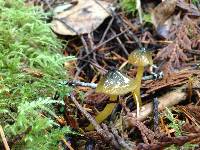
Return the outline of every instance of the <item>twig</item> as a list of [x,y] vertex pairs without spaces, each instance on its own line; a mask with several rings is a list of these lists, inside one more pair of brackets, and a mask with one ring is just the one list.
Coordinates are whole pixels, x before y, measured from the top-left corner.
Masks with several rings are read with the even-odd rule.
[[64,26],[69,29],[75,33],[77,34],[75,35],[79,35],[79,34],[74,28],[67,24],[67,23],[64,18],[54,18],[54,20],[61,21],[59,22],[63,23]]
[[157,134],[159,134],[159,119],[158,104],[159,104],[158,101],[157,97],[153,99],[153,112],[154,116],[153,114],[154,126],[154,132]]
[[[103,9],[111,16],[112,16],[112,13],[109,11],[113,10],[110,8],[106,9],[103,5],[96,0],[93,0]],[[108,9],[109,9],[109,10],[108,11]]]
[[177,146],[182,146],[186,143],[191,141],[195,139],[198,139],[200,136],[200,134],[198,133],[194,134],[190,134],[185,136],[172,137],[168,137],[164,136],[160,137],[163,138],[158,141],[160,142],[149,144],[139,143],[136,149],[145,150],[149,149],[150,150],[154,150],[163,149],[167,146],[174,144],[179,145]]
[[[72,81],[68,81],[67,83],[72,86],[78,86],[89,87],[94,89],[98,86],[97,85],[96,83],[92,83],[82,82],[78,80],[70,80]],[[156,78],[152,75],[148,75],[150,76],[145,76],[141,79],[144,80],[150,80]],[[103,70],[105,74],[107,71],[107,70]]]
[[89,52],[90,53],[82,57],[77,58],[80,59],[85,59],[87,57],[89,57],[87,56],[91,54],[105,44],[109,42],[117,37],[121,36],[123,34],[129,30],[130,28],[130,27],[126,29],[125,30],[118,34],[117,34],[109,39],[98,45],[93,49]]
[[114,20],[114,18],[113,16],[109,23],[101,39],[99,43],[100,45],[104,40],[106,35],[112,24]]
[[190,53],[196,55],[200,55],[200,54],[199,50],[187,50],[187,53]]
[[[119,44],[123,50],[126,55],[128,56],[129,54],[127,50],[121,41],[119,37],[116,37],[117,40]],[[115,37],[116,35],[116,34],[112,28],[110,29],[111,31],[114,35]]]
[[4,133],[2,126],[0,124],[0,134],[5,148],[5,150],[10,150],[9,146]]
[[77,70],[74,78],[77,79],[79,75],[83,69],[84,68],[89,64],[87,63],[84,64],[84,65],[79,68],[77,65],[76,70]]
[[141,1],[140,0],[136,0],[136,9],[138,10],[140,23],[142,24],[143,22],[142,18],[142,14]]
[[[126,19],[121,18],[121,20],[127,25],[125,26],[124,24],[125,28],[130,27],[132,30],[133,31],[137,30],[136,29],[128,19],[124,20]],[[133,32],[130,31],[128,32],[137,43],[140,49],[141,47],[142,49],[142,45],[140,41],[137,37]]]
[[77,86],[89,87],[95,89],[97,86],[97,84],[93,83],[87,83],[76,80],[71,80],[73,81],[68,81],[67,83],[68,85]]
[[89,53],[89,49],[87,44],[82,34],[81,36],[81,40],[85,50],[88,55]]
[[70,144],[63,138],[62,139],[62,140],[64,143],[69,149],[70,150],[74,150]]
[[131,150],[135,148],[137,146],[132,144],[131,145],[126,143],[123,138],[121,138],[118,134],[117,130],[115,128],[111,128],[112,132],[116,138],[118,142],[121,146],[127,150]]
[[97,131],[107,142],[112,144],[112,146],[113,146],[117,149],[119,149],[119,145],[115,138],[114,139],[114,135],[108,131],[108,130],[105,125],[103,130],[101,127],[91,115],[86,111],[84,109],[78,102],[75,98],[72,92],[70,95],[71,99],[77,107],[85,116],[95,128]]
[[[101,74],[105,74],[109,71],[107,70],[101,66],[97,63],[93,62],[91,62],[92,65],[97,68],[97,69]],[[94,52],[94,54],[95,54],[95,53]]]
[[109,132],[107,125],[103,124],[102,123],[102,127],[104,131],[103,135],[104,133],[104,138],[108,139],[106,140],[110,142],[109,143],[111,142],[113,146],[114,145],[117,150],[121,148],[117,141],[112,133]]
[[81,106],[75,98],[73,94],[70,94],[71,99],[77,107],[86,117],[93,125],[97,131],[102,131],[103,130],[100,126],[90,114]]

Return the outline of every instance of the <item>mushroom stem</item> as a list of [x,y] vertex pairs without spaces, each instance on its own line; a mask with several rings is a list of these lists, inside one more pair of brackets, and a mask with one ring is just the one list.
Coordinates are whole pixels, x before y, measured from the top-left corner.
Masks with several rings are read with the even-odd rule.
[[138,99],[138,97],[135,92],[132,92],[133,97],[136,104],[136,113],[137,119],[139,117],[140,105]]
[[[138,102],[140,107],[142,106],[142,103],[140,94],[141,82],[144,70],[144,66],[138,66],[137,74],[135,79],[135,83],[137,86],[135,90],[134,91],[135,95],[136,95],[138,100],[137,101]],[[136,98],[134,98],[135,100],[136,101]]]
[[[111,104],[107,104],[103,111],[100,112],[95,118],[95,119],[98,124],[102,122],[111,114],[117,103],[109,103]],[[91,123],[87,128],[86,126],[86,130],[89,131],[94,130],[94,127]],[[110,100],[112,101],[116,100],[117,96],[110,96]]]
[[110,95],[110,99],[108,100],[112,101],[116,101],[117,100],[117,96],[115,95]]

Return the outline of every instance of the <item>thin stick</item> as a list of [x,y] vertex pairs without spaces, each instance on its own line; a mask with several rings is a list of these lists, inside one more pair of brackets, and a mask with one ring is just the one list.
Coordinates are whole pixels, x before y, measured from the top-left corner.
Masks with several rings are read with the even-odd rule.
[[85,116],[95,128],[100,135],[104,138],[106,142],[108,142],[112,145],[117,149],[119,149],[119,145],[115,138],[113,134],[108,131],[108,129],[102,128],[101,127],[91,115],[81,106],[75,98],[73,94],[74,93],[70,94],[71,99],[77,107]]
[[77,65],[76,70],[77,70],[74,78],[75,79],[77,79],[82,70],[89,64],[87,63],[84,64],[84,65],[79,68]]
[[85,50],[88,55],[89,53],[89,49],[87,44],[82,34],[81,36],[81,40]]
[[103,42],[105,38],[105,36],[106,36],[108,31],[112,24],[114,20],[114,18],[113,16],[109,23],[100,41],[99,44]]
[[[126,55],[128,56],[129,54],[127,50],[123,44],[119,37],[116,37],[116,39],[120,45]],[[114,35],[115,37],[116,35],[115,31],[111,28],[110,31],[111,29],[111,31]]]
[[125,30],[118,34],[117,34],[109,39],[98,45],[93,49],[89,52],[90,53],[82,57],[81,57],[77,59],[85,59],[87,57],[89,57],[87,56],[91,54],[105,44],[109,42],[117,37],[121,36],[123,34],[129,30],[130,28],[130,27],[126,29]]
[[138,10],[140,23],[142,24],[143,23],[142,14],[141,1],[140,0],[136,0],[136,9]]
[[103,130],[93,117],[81,106],[75,98],[73,94],[70,95],[71,99],[77,107],[85,116],[91,123],[95,128],[97,131],[102,131]]
[[159,119],[158,104],[159,104],[158,101],[157,97],[153,99],[153,113],[154,127],[154,132],[157,134],[159,134]]
[[95,89],[97,86],[97,84],[93,83],[89,83],[83,82],[76,80],[71,80],[73,81],[68,81],[67,85],[68,84],[73,86],[77,86],[88,87]]
[[137,145],[131,144],[126,143],[124,139],[118,135],[118,131],[113,127],[111,128],[112,132],[120,145],[127,150],[134,150],[132,149],[137,147],[135,146]]
[[136,29],[128,19],[125,20],[125,18],[121,18],[121,20],[127,25],[123,25],[126,27],[124,28],[130,27],[131,28],[133,32],[130,31],[128,32],[136,42],[141,49],[143,47],[140,41],[134,33],[133,33]]
[[62,139],[62,140],[64,143],[69,149],[70,150],[74,150],[72,146],[63,138]]
[[[97,84],[95,83],[82,82],[78,80],[70,80],[72,81],[68,81],[67,84],[71,86],[76,86],[89,87],[95,89],[97,86]],[[154,76],[152,75],[148,75],[150,76],[145,76],[141,79],[144,80],[149,80],[154,79]],[[108,71],[104,70],[103,69],[103,73],[106,73]],[[122,65],[119,70],[120,70],[124,67]],[[160,77],[159,78],[160,80]]]
[[10,150],[9,146],[4,133],[2,126],[0,124],[0,134],[5,148],[5,150]]

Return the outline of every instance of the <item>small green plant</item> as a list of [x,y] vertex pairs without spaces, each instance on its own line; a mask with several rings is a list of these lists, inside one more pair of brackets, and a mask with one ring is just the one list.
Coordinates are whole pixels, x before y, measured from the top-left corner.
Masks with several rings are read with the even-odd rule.
[[123,10],[128,13],[134,13],[136,10],[136,1],[134,0],[120,0],[120,4]]
[[150,22],[151,23],[152,22],[151,15],[152,14],[147,13],[143,13],[143,20],[146,22]]
[[[4,127],[6,136],[11,140],[26,131],[31,126],[31,130],[24,137],[24,138],[17,142],[12,149],[39,149],[43,150],[48,149],[57,149],[58,141],[67,134],[72,133],[69,127],[60,127],[60,125],[56,123],[56,115],[54,109],[54,105],[57,104],[62,105],[63,101],[63,97],[71,91],[71,88],[59,84],[60,82],[69,78],[67,71],[63,66],[66,61],[73,60],[75,57],[64,57],[62,54],[63,42],[56,37],[52,32],[48,24],[44,21],[48,16],[38,8],[25,5],[23,0],[0,0],[0,70],[0,124]],[[23,70],[27,68],[31,70],[37,69],[43,76],[37,77]],[[59,97],[57,100],[53,100],[55,93],[59,93]]]
[[[136,8],[136,0],[120,0],[120,5],[124,12],[125,11],[127,13],[129,13],[134,14],[137,9]],[[151,22],[151,15],[148,13],[144,13],[143,12],[142,17],[145,22]]]
[[[173,114],[170,109],[166,108],[166,115],[165,115],[168,120],[170,121],[169,126],[171,128],[175,130],[175,134],[176,136],[180,136],[182,135],[181,126],[186,122],[179,120],[175,119]],[[187,143],[185,144],[182,146],[181,145],[181,149],[187,150],[194,149],[196,145],[194,144]],[[169,150],[173,149],[171,150],[179,150],[180,148],[180,147],[173,145],[165,149],[168,150],[169,148]]]
[[192,2],[193,4],[198,6],[200,4],[199,0],[192,0]]
[[171,128],[175,130],[175,135],[177,136],[181,136],[182,135],[181,130],[181,126],[185,123],[179,120],[176,120],[173,115],[170,109],[166,108],[166,118],[170,121],[169,126]]

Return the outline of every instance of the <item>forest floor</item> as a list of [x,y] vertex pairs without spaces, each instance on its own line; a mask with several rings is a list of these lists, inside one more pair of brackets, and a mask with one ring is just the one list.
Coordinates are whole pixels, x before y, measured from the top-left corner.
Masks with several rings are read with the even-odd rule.
[[[51,24],[51,29],[56,35],[56,40],[61,40],[60,45],[55,50],[61,49],[61,57],[56,57],[51,60],[51,54],[48,61],[44,56],[44,60],[36,62],[35,67],[39,64],[44,65],[47,60],[46,68],[40,67],[39,71],[24,67],[22,71],[41,80],[42,88],[49,85],[50,89],[42,91],[41,95],[45,93],[53,98],[52,102],[54,111],[54,120],[58,123],[60,128],[67,127],[63,132],[71,133],[63,136],[56,145],[59,149],[88,149],[86,150],[98,149],[196,149],[200,148],[200,67],[200,1],[172,0],[161,1],[145,0],[141,0],[141,7],[138,7],[138,1],[124,0],[119,1],[107,0],[101,2],[94,0],[78,0],[72,1],[52,0],[25,0],[25,7],[40,6],[49,16],[42,19]],[[131,64],[129,58],[133,52],[142,49],[150,54],[153,60],[153,65],[145,66],[141,86],[137,83],[140,89],[140,94],[142,101],[142,106],[138,114],[136,105],[133,99],[132,91],[119,95],[116,101],[110,101],[112,94],[107,94],[100,93],[95,90],[99,85],[99,80],[108,78],[109,74],[119,72],[128,78],[136,81],[139,68],[136,64]],[[11,135],[6,139],[2,137],[2,147],[8,145],[19,148],[22,144],[26,143],[25,139],[29,140],[34,140],[34,136],[30,139],[26,137],[29,133],[34,134],[35,129],[28,124],[14,134],[6,131],[14,127],[12,125],[8,128],[5,124],[11,124],[16,121],[9,122],[6,118],[2,124],[5,129],[5,134]],[[106,107],[115,103],[115,107],[109,115],[102,123],[97,123],[94,117]],[[110,84],[121,82],[113,78],[109,79]],[[88,131],[87,127],[91,123],[94,127],[94,131]],[[43,116],[49,117],[49,114],[40,111],[40,117]],[[62,80],[62,87],[58,87],[56,82]],[[43,45],[55,39],[48,39],[40,45]],[[61,98],[63,101],[58,104],[53,101]],[[60,134],[56,132],[56,136],[50,136],[53,142],[54,138]],[[121,83],[116,90],[124,88]],[[20,105],[20,107],[26,108],[28,105]],[[63,56],[69,59],[67,61],[63,60]],[[55,65],[53,61],[59,62],[59,65]],[[54,65],[55,67],[48,68],[48,65]],[[64,102],[64,107],[59,106]],[[34,87],[37,89],[40,83]],[[38,46],[32,44],[33,48]],[[60,96],[58,90],[62,91]],[[4,132],[0,130],[1,136]],[[51,45],[50,49],[55,49]],[[67,72],[67,77],[63,75]],[[49,74],[48,78],[44,75]],[[36,90],[33,94],[37,95]],[[33,145],[29,144],[26,148]],[[48,131],[48,127],[44,130]],[[144,57],[140,59],[143,61]],[[52,45],[56,44],[51,42]]]

